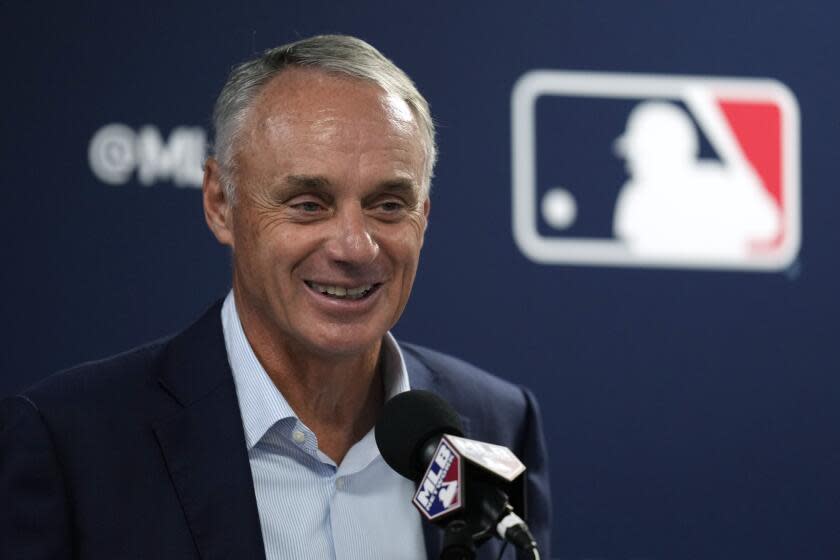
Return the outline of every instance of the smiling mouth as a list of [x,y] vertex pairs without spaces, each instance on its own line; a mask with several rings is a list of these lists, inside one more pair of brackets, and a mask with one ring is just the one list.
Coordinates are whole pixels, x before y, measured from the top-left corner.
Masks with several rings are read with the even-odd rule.
[[309,281],[305,281],[306,285],[310,288],[328,297],[340,300],[359,300],[367,297],[382,285],[380,283],[361,285],[356,287],[348,288],[339,286],[325,285],[319,284]]

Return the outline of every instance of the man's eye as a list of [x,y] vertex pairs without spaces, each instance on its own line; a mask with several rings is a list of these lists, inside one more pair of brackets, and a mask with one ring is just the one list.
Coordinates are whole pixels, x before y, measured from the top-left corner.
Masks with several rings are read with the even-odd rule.
[[396,212],[401,210],[405,207],[402,203],[395,201],[387,201],[380,204],[381,209],[387,212]]
[[407,205],[405,201],[401,199],[393,197],[389,197],[387,198],[383,198],[375,202],[372,207],[378,212],[386,214],[396,214],[406,210],[407,209]]
[[302,211],[308,213],[312,213],[320,211],[322,207],[319,203],[312,201],[305,201],[290,205],[294,208]]

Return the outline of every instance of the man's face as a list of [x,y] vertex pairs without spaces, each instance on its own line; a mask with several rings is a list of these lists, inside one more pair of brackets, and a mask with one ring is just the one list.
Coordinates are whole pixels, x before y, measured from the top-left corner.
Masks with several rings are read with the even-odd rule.
[[404,309],[414,280],[430,207],[423,189],[424,152],[416,120],[405,102],[366,82],[310,69],[292,68],[281,73],[265,86],[253,104],[238,142],[235,173],[236,202],[225,210],[228,233],[216,236],[233,247],[234,288],[242,321],[253,328],[249,336],[266,337],[287,347],[320,355],[352,355],[375,349],[385,332],[393,326]]

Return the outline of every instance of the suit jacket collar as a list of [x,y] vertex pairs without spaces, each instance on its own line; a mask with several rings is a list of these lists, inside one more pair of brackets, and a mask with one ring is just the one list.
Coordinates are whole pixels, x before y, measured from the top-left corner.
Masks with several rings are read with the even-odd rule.
[[238,401],[229,366],[222,332],[219,302],[212,307],[194,324],[171,340],[165,352],[160,370],[159,383],[181,406],[175,414],[157,421],[153,427],[200,557],[206,560],[226,558],[264,559],[264,545]]
[[232,382],[221,322],[221,309],[222,301],[217,301],[194,323],[173,338],[168,345],[160,372],[159,380],[164,389],[184,407],[188,407],[220,387]]

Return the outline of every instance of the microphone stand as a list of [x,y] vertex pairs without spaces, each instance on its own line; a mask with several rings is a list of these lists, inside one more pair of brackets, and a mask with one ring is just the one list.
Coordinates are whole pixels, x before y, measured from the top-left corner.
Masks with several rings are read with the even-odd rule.
[[505,493],[493,487],[489,487],[479,481],[472,481],[471,489],[480,490],[472,496],[482,496],[479,507],[469,512],[465,518],[455,518],[447,524],[444,531],[440,560],[474,560],[476,556],[476,543],[482,543],[495,534],[505,540],[511,542],[523,553],[533,560],[540,560],[540,555],[535,542],[526,525],[514,512]]
[[476,549],[472,533],[469,526],[464,520],[456,519],[449,523],[444,530],[442,550],[441,549],[440,560],[474,560],[476,555]]
[[444,529],[443,542],[440,560],[474,560],[476,556],[476,544],[482,543],[491,537],[494,528],[505,513],[512,510],[508,504],[508,496],[503,492],[485,481],[478,479],[468,481],[467,492],[470,497],[480,498],[473,501],[478,506],[464,512],[463,517],[456,518],[449,522]]

